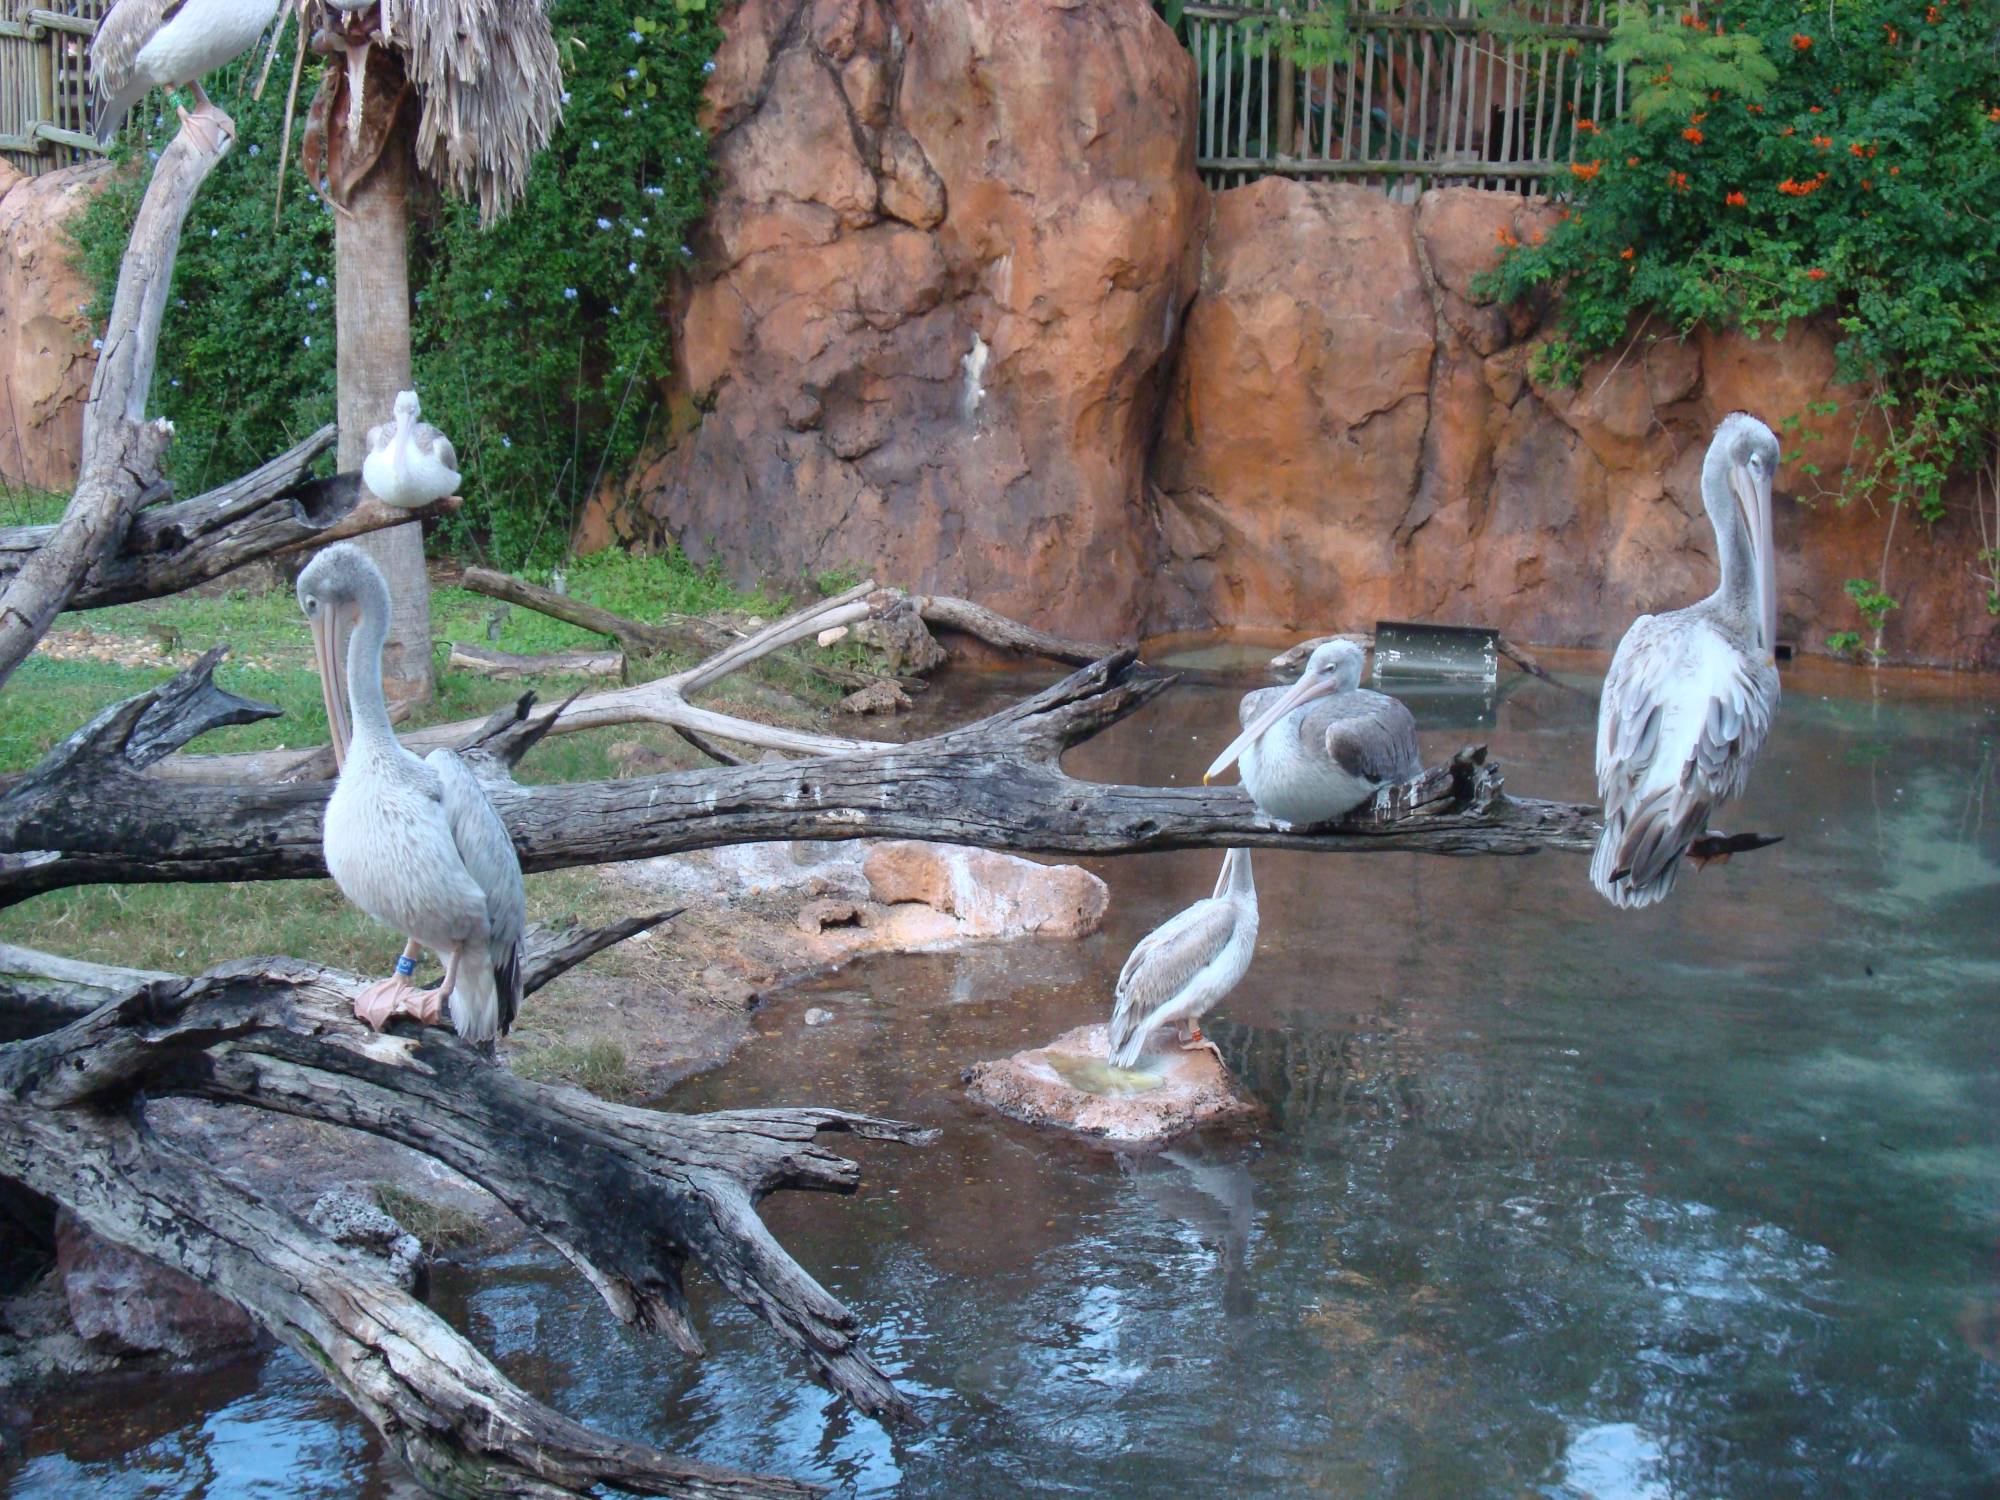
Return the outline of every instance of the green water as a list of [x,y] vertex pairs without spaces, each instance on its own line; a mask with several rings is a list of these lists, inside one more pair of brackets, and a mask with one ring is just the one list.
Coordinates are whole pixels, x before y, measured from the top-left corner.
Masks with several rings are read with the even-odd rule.
[[[1212,885],[1217,856],[1197,852],[1100,862],[1113,910],[1100,937],[872,961],[767,1004],[737,1059],[667,1101],[683,1108],[817,1101],[881,1110],[943,1127],[931,1149],[860,1145],[866,1183],[854,1199],[779,1195],[766,1210],[780,1237],[867,1325],[869,1348],[921,1402],[929,1427],[894,1435],[831,1399],[749,1313],[697,1291],[709,1357],[695,1364],[615,1325],[579,1278],[537,1246],[443,1280],[439,1302],[515,1376],[576,1416],[713,1461],[816,1479],[850,1495],[1801,1496],[2000,1495],[2000,697],[1940,682],[1810,670],[1795,675],[1748,800],[1724,826],[1784,834],[1784,843],[1690,878],[1663,908],[1619,914],[1589,891],[1582,855],[1479,860],[1257,856],[1263,931],[1250,977],[1206,1026],[1267,1112],[1259,1124],[1135,1158],[1052,1139],[969,1106],[958,1070],[1103,1016],[1116,970],[1135,939]],[[116,1425],[52,1402],[11,1495],[334,1496],[390,1494],[392,1466],[299,1362],[281,1354],[233,1379],[131,1394]],[[1588,797],[1592,706],[1530,683],[1496,704],[1422,703],[1429,754],[1485,737],[1520,795]],[[1160,782],[1195,777],[1234,727],[1233,698],[1261,679],[1209,670],[1069,760],[1076,774]]]

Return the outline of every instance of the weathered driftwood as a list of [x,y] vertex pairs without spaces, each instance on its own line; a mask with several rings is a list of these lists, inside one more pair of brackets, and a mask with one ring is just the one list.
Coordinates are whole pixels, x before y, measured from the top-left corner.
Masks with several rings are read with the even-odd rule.
[[170,287],[182,225],[197,190],[229,146],[211,146],[202,132],[183,129],[161,154],[133,228],[84,413],[79,482],[62,519],[43,545],[0,588],[0,685],[4,683],[35,646],[90,569],[117,547],[142,499],[154,493],[171,427],[143,421],[154,370],[159,330]]
[[[449,514],[459,503],[454,496],[413,511],[393,509],[365,493],[356,474],[311,479],[310,466],[332,444],[335,430],[329,425],[278,457],[232,483],[187,501],[147,506],[136,513],[119,545],[95,559],[64,605],[70,609],[97,608],[181,592],[224,575],[251,562],[352,537],[383,527]],[[57,526],[0,528],[0,582],[14,575],[55,536]]]
[[502,680],[514,680],[553,675],[567,675],[616,678],[624,675],[625,657],[621,652],[580,650],[533,655],[519,655],[470,644],[454,642],[449,648],[448,667]]
[[901,590],[886,590],[881,592],[906,599],[928,625],[969,635],[1001,650],[1040,656],[1072,665],[1083,666],[1111,655],[1119,648],[1113,644],[1066,639],[1018,622],[974,602],[953,596],[907,593]]
[[[857,1345],[855,1318],[790,1259],[757,1217],[755,1202],[779,1187],[852,1192],[859,1168],[814,1143],[826,1130],[919,1144],[931,1133],[890,1121],[813,1108],[685,1116],[611,1105],[575,1089],[531,1084],[484,1058],[447,1029],[406,1026],[378,1037],[352,1018],[358,978],[290,960],[251,960],[184,980],[0,951],[0,1014],[40,1014],[53,1029],[0,1047],[0,1171],[62,1204],[104,1236],[197,1276],[315,1362],[427,1484],[445,1493],[570,1494],[604,1482],[651,1495],[805,1495],[814,1489],[785,1480],[729,1474],[592,1432],[526,1396],[449,1326],[362,1260],[143,1130],[134,1118],[144,1098],[178,1094],[321,1120],[374,1133],[429,1154],[483,1185],[578,1267],[621,1319],[665,1334],[688,1353],[700,1353],[680,1278],[693,1260],[800,1350],[816,1373],[875,1415],[913,1419],[907,1400]],[[606,943],[664,918],[652,916],[597,933],[535,937],[528,969],[531,990]]]
[[[1133,712],[1172,679],[1143,672],[1129,650],[1074,674],[1034,698],[972,725],[907,745],[874,745],[852,753],[590,783],[493,787],[493,796],[528,870],[592,864],[758,840],[913,837],[1021,851],[1101,855],[1195,846],[1283,847],[1327,852],[1410,851],[1446,854],[1516,854],[1590,847],[1600,825],[1595,807],[1508,798],[1496,767],[1438,768],[1322,831],[1282,831],[1261,817],[1238,786],[1155,788],[1081,781],[1061,770],[1060,752]],[[0,906],[49,889],[90,882],[299,878],[323,874],[319,832],[327,785],[167,782],[143,769],[210,726],[268,712],[212,687],[212,656],[170,683],[110,709],[0,794]],[[550,714],[519,707],[522,733],[547,732]]]
[[529,609],[615,639],[630,655],[651,656],[673,652],[714,652],[739,638],[735,633],[698,617],[674,616],[659,626],[640,622],[497,571],[481,568],[468,568],[460,581],[468,590]]

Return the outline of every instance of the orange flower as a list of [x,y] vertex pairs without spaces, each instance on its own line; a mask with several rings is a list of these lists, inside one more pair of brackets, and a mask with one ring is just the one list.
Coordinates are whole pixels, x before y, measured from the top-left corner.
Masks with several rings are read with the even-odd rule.
[[1819,114],[1823,112],[1822,106],[1811,106],[1809,109],[1809,113],[1814,114]]
[[1872,180],[1868,178],[1863,178],[1860,182],[1860,186],[1863,191],[1872,191]]
[[1850,153],[1857,158],[1866,159],[1873,158],[1876,154],[1876,148],[1872,145],[1856,142],[1850,144]]
[[1704,122],[1708,116],[1708,112],[1703,111],[1695,113],[1690,116],[1690,124],[1697,126]]
[[1496,235],[1497,242],[1502,246],[1509,249],[1518,247],[1519,241],[1510,229],[1504,225],[1498,228]]
[[1587,181],[1595,178],[1601,170],[1601,161],[1594,160],[1584,163],[1572,163],[1569,170],[1579,179]]
[[1640,158],[1637,156],[1629,156],[1626,160],[1626,166],[1635,168],[1640,165]]
[[1746,111],[1751,114],[1760,115],[1764,114],[1764,106],[1755,103],[1746,105]]
[[2000,123],[2000,107],[1996,107],[1988,111],[1987,118],[1989,122]]
[[1890,174],[1892,177],[1900,175],[1900,169],[1897,165],[1890,168]]
[[1928,7],[1926,13],[1926,21],[1933,24],[1937,23],[1941,18],[1941,12],[1939,7],[1933,4]]
[[1741,190],[1729,192],[1725,198],[1725,205],[1732,207],[1744,207],[1748,204],[1746,196]]
[[1635,249],[1629,246],[1620,252],[1620,259],[1628,261],[1634,259],[1635,255]]
[[1807,271],[1808,278],[1815,281],[1820,281],[1826,279],[1828,273],[1824,270],[1819,268],[1812,268]]
[[1788,178],[1778,183],[1778,191],[1784,195],[1802,198],[1817,190],[1820,184],[1816,178],[1803,181]]
[[1671,171],[1667,174],[1669,186],[1680,192],[1686,192],[1688,187],[1688,179],[1685,172],[1677,171]]
[[1811,138],[1811,142],[1817,149],[1824,150],[1829,149],[1834,143],[1832,138],[1822,135],[1816,135]]
[[1691,126],[1681,133],[1683,139],[1697,146],[1703,144],[1705,137],[1702,131]]
[[1558,223],[1568,221],[1571,216],[1571,209],[1565,204],[1559,208],[1555,216]]
[[1574,130],[1579,134],[1589,134],[1593,135],[1599,133],[1599,128],[1593,121],[1586,119],[1577,119],[1574,124]]
[[1781,137],[1788,137],[1795,134],[1795,127],[1787,126],[1780,132]]
[[1801,33],[1795,33],[1792,38],[1792,42],[1795,49],[1801,52],[1808,51],[1813,45],[1813,39],[1808,35]]
[[1887,46],[1896,47],[1900,41],[1900,33],[1894,26],[1885,23],[1882,28],[1886,34]]

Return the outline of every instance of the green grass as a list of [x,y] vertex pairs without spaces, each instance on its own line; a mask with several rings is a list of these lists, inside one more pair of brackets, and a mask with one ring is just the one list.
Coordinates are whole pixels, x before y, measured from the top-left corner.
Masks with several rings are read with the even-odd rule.
[[632,1099],[642,1094],[641,1082],[632,1069],[625,1049],[613,1040],[597,1039],[580,1042],[525,1040],[512,1059],[512,1067],[521,1076],[535,1081],[568,1083],[606,1099]]
[[0,484],[0,527],[51,524],[60,519],[67,502],[67,496]]

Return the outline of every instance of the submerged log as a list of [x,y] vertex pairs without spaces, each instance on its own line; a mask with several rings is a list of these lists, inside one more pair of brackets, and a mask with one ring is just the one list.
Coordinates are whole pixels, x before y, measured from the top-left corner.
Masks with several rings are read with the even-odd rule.
[[[911,837],[1027,852],[1101,855],[1202,846],[1514,855],[1550,848],[1588,850],[1601,826],[1595,807],[1508,797],[1498,768],[1479,760],[1433,769],[1323,830],[1281,830],[1261,816],[1241,787],[1146,787],[1079,781],[1061,769],[1061,752],[1138,709],[1173,679],[1144,671],[1129,650],[1073,674],[1032,699],[971,725],[906,745],[869,745],[864,752],[701,769],[604,782],[519,786],[498,775],[490,792],[528,871],[600,863],[757,840]],[[91,882],[302,878],[324,874],[320,836],[327,785],[170,782],[144,773],[147,766],[215,724],[273,712],[213,688],[213,653],[170,683],[107,710],[31,772],[0,790],[0,906],[43,891]],[[523,734],[545,733],[554,718],[523,701],[513,712]]]
[[[373,1267],[143,1129],[143,1099],[178,1094],[359,1128],[423,1151],[483,1186],[578,1267],[620,1319],[666,1335],[691,1355],[701,1352],[681,1281],[689,1262],[706,1270],[803,1354],[814,1373],[873,1415],[914,1421],[910,1403],[859,1346],[856,1318],[797,1265],[763,1226],[754,1204],[777,1188],[852,1192],[859,1168],[815,1143],[827,1131],[920,1145],[933,1133],[876,1117],[809,1108],[680,1115],[611,1104],[574,1089],[523,1081],[444,1028],[403,1024],[376,1036],[351,1015],[360,978],[287,959],[248,960],[193,978],[154,975],[0,953],[0,1011],[68,1022],[0,1048],[0,1171],[59,1202],[105,1237],[196,1276],[316,1363],[428,1485],[446,1493],[566,1494],[607,1483],[650,1495],[804,1495],[816,1490],[787,1480],[733,1474],[591,1432],[525,1395],[454,1330]],[[527,966],[531,990],[607,943],[663,919],[649,916],[597,933],[534,936]]]

